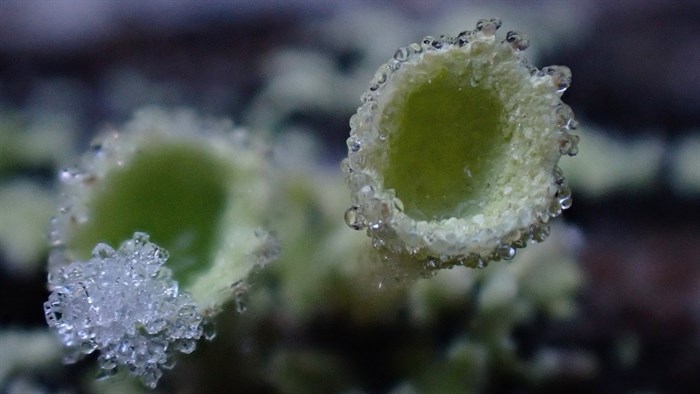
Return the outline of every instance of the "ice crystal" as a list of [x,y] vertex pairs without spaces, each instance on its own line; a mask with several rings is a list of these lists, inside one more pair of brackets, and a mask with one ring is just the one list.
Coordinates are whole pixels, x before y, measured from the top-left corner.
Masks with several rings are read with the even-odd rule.
[[203,331],[201,314],[188,294],[178,290],[178,284],[172,277],[170,269],[164,266],[168,256],[167,251],[150,242],[147,234],[136,232],[132,239],[124,242],[116,251],[106,244],[99,244],[92,250],[92,258],[85,262],[74,262],[51,271],[48,278],[51,293],[44,305],[45,314],[48,325],[56,330],[62,342],[70,351],[67,362],[74,362],[84,355],[100,350],[98,360],[101,368],[108,374],[115,371],[118,366],[126,367],[131,374],[139,376],[146,386],[154,388],[162,374],[161,368],[171,369],[174,350],[189,353],[195,349],[197,340],[202,336]]

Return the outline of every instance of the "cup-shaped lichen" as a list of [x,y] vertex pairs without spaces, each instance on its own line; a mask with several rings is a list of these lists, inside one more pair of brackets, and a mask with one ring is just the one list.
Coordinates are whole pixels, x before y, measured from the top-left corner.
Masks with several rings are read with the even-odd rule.
[[52,292],[44,306],[47,323],[55,329],[74,362],[79,356],[100,350],[99,365],[107,373],[114,373],[117,366],[126,366],[150,387],[155,387],[163,368],[171,368],[173,349],[190,354],[205,329],[200,323],[216,314],[226,302],[239,297],[248,276],[254,268],[276,257],[278,244],[269,232],[260,227],[269,208],[270,186],[264,148],[256,143],[243,131],[234,129],[229,123],[200,119],[186,111],[170,113],[150,110],[141,112],[120,132],[108,132],[98,137],[77,167],[63,170],[60,175],[63,191],[60,213],[52,222],[49,264],[49,288]]
[[557,165],[560,155],[576,155],[578,137],[567,132],[577,126],[572,112],[560,97],[571,81],[570,71],[565,66],[551,66],[540,70],[529,64],[522,53],[528,46],[527,36],[511,31],[503,39],[495,36],[501,20],[480,20],[475,31],[462,32],[456,37],[424,38],[421,43],[399,48],[392,59],[380,67],[362,98],[363,103],[350,121],[351,132],[347,142],[349,154],[343,165],[351,191],[353,205],[346,212],[346,223],[356,229],[366,228],[375,245],[389,252],[425,261],[480,266],[491,260],[512,258],[517,247],[523,247],[529,240],[540,241],[547,236],[549,220],[571,205],[570,191]]
[[169,252],[170,258],[167,265],[182,288],[188,291],[203,310],[217,308],[231,297],[231,286],[245,278],[250,270],[261,260],[266,260],[274,246],[268,233],[260,228],[268,204],[269,192],[263,151],[251,145],[246,132],[234,129],[229,123],[200,119],[185,111],[171,113],[150,110],[139,113],[123,132],[107,132],[97,138],[79,166],[63,170],[60,175],[64,193],[60,214],[54,219],[51,234],[52,250],[49,263],[49,271],[74,261],[87,260],[96,244],[103,243],[116,247],[137,232],[147,233],[152,241]]

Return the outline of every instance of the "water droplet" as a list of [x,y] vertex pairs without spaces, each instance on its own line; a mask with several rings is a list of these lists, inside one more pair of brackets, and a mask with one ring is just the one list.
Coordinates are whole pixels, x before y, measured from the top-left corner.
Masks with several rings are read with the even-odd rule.
[[176,349],[183,353],[188,354],[192,353],[196,348],[196,341],[192,339],[183,339],[176,343]]
[[511,260],[515,257],[516,253],[516,249],[515,248],[511,246],[506,244],[503,244],[498,247],[496,251],[500,257],[501,258],[505,260]]
[[387,81],[388,77],[388,74],[384,67],[381,67],[375,74],[371,82],[369,82],[373,85],[377,85],[378,86],[383,84]]
[[567,105],[562,103],[556,106],[554,113],[555,121],[558,126],[564,129],[573,129],[577,128],[578,124],[575,120],[573,110]]
[[361,216],[358,211],[359,211],[359,205],[354,205],[346,210],[344,217],[345,223],[351,228],[355,230],[360,230],[365,227]]
[[106,380],[113,377],[117,374],[118,370],[117,369],[113,367],[114,368],[106,368],[99,370],[95,377],[96,380],[101,381]]
[[358,137],[353,135],[348,138],[346,142],[348,149],[352,152],[357,152],[360,150],[362,145],[360,140]]
[[142,373],[141,380],[143,384],[152,389],[156,388],[158,380],[162,377],[162,371],[157,368],[150,368]]
[[512,48],[518,51],[522,51],[526,50],[529,46],[529,40],[528,36],[522,33],[514,31],[509,31],[506,35],[506,41],[509,42]]
[[401,47],[396,50],[396,51],[393,57],[396,60],[402,62],[408,60],[409,56],[410,56],[410,52],[409,48],[405,47]]
[[562,214],[562,208],[558,200],[554,199],[551,203],[549,209],[549,213],[550,217],[556,217]]
[[553,84],[556,88],[558,93],[562,93],[571,85],[572,79],[572,74],[570,70],[567,66],[563,66],[553,65],[554,66],[549,66],[542,69],[543,73],[550,76]]
[[351,165],[350,167],[350,162],[348,158],[346,158],[341,161],[341,170],[346,174],[351,174],[353,171]]
[[103,259],[109,258],[114,256],[116,252],[115,251],[115,250],[108,245],[103,243],[100,243],[95,246],[92,251],[92,255],[94,258]]
[[548,237],[550,233],[550,229],[548,224],[544,223],[543,223],[539,225],[535,225],[532,230],[532,239],[537,242],[542,242]]
[[436,41],[434,37],[430,36],[425,36],[421,42],[421,48],[426,51],[435,49],[434,45],[432,44]]
[[490,19],[482,19],[478,21],[476,26],[476,30],[481,32],[488,36],[491,36],[495,35],[496,31],[501,27],[502,23],[500,18],[492,18]]
[[561,207],[562,211],[563,210],[569,209],[572,205],[572,197],[570,196],[565,196],[567,197],[560,198],[559,203]]
[[417,54],[421,53],[423,50],[420,44],[416,43],[413,43],[408,46],[408,47],[411,52]]
[[100,354],[98,358],[98,363],[101,369],[109,370],[114,369],[117,365],[115,358],[111,355],[104,354]]
[[483,269],[487,267],[488,264],[487,261],[480,256],[478,256],[476,260],[476,264],[475,267],[479,269]]
[[468,42],[472,41],[474,37],[474,32],[472,31],[463,31],[458,34],[457,38],[457,44],[461,47],[465,46]]

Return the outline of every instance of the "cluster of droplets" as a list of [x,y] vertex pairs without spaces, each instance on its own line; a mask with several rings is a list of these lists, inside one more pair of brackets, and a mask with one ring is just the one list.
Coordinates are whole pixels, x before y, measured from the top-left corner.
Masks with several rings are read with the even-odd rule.
[[[509,260],[515,258],[516,250],[530,243],[542,242],[549,234],[549,219],[559,215],[571,206],[571,189],[558,166],[552,172],[556,190],[550,209],[540,212],[529,225],[501,236],[500,241],[487,252],[447,254],[432,256],[419,248],[406,246],[406,239],[398,240],[396,236],[396,223],[391,223],[397,213],[403,212],[403,202],[396,197],[393,189],[385,190],[374,162],[387,149],[370,149],[377,144],[386,144],[387,136],[377,126],[379,116],[380,98],[389,94],[389,86],[396,73],[404,67],[419,63],[427,53],[460,48],[477,48],[485,42],[492,41],[502,24],[500,18],[480,19],[474,30],[463,31],[454,37],[444,35],[439,37],[427,36],[419,42],[398,48],[391,59],[379,68],[370,82],[368,90],[361,96],[362,103],[349,122],[351,132],[347,141],[348,157],[342,161],[341,166],[351,190],[351,205],[345,212],[344,218],[347,225],[354,230],[367,230],[375,248],[393,253],[407,253],[423,262],[425,271],[428,275],[438,269],[461,265],[478,268],[485,268],[490,261]],[[523,67],[536,82],[548,84],[555,95],[561,97],[571,84],[572,76],[569,67],[555,65],[539,69],[531,64],[520,54],[530,46],[529,36],[520,32],[510,30],[500,44],[511,49]],[[575,156],[578,152],[579,137],[570,131],[577,128],[578,124],[570,107],[558,100],[551,110],[552,123],[557,127],[558,154],[562,155]],[[430,235],[420,234],[420,230],[408,228],[408,232],[415,232],[415,239],[422,238],[424,243],[431,244]],[[465,168],[466,177],[472,173]]]
[[133,238],[123,243],[116,251],[106,244],[99,244],[93,249],[91,259],[85,262],[75,262],[50,271],[48,280],[51,293],[44,305],[45,316],[49,326],[56,330],[62,343],[70,351],[65,362],[75,362],[83,356],[99,350],[98,360],[102,376],[109,376],[117,372],[117,367],[125,367],[131,374],[139,377],[147,387],[154,388],[162,375],[162,369],[171,369],[174,365],[173,355],[177,351],[189,353],[195,350],[197,340],[202,336],[205,329],[200,312],[188,294],[179,291],[178,284],[172,277],[171,271],[164,265],[168,257],[167,251],[150,242],[147,233],[135,233]]

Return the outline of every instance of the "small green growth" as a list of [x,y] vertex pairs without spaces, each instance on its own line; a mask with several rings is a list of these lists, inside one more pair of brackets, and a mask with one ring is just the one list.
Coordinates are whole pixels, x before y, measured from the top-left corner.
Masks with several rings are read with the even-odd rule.
[[[397,197],[403,201],[406,214],[417,220],[439,220],[451,217],[464,217],[474,214],[479,208],[477,204],[485,190],[494,162],[501,159],[496,150],[507,142],[502,141],[501,119],[504,109],[491,87],[478,85],[472,86],[471,77],[474,73],[474,66],[469,66],[456,72],[445,69],[432,78],[412,89],[405,98],[392,106],[396,108],[398,121],[389,138],[389,156],[384,180],[387,187],[395,189]],[[379,127],[383,132],[392,126],[385,123]]]
[[155,149],[142,149],[123,167],[114,168],[107,176],[110,181],[101,183],[90,204],[87,223],[79,227],[70,244],[78,253],[80,259],[88,259],[95,244],[102,243],[117,245],[136,231],[147,232],[153,241],[168,250],[171,256],[168,265],[181,285],[186,286],[193,277],[192,273],[206,268],[216,247],[218,224],[226,207],[228,175],[224,164],[205,152],[203,147],[189,146],[182,143],[170,143]]

